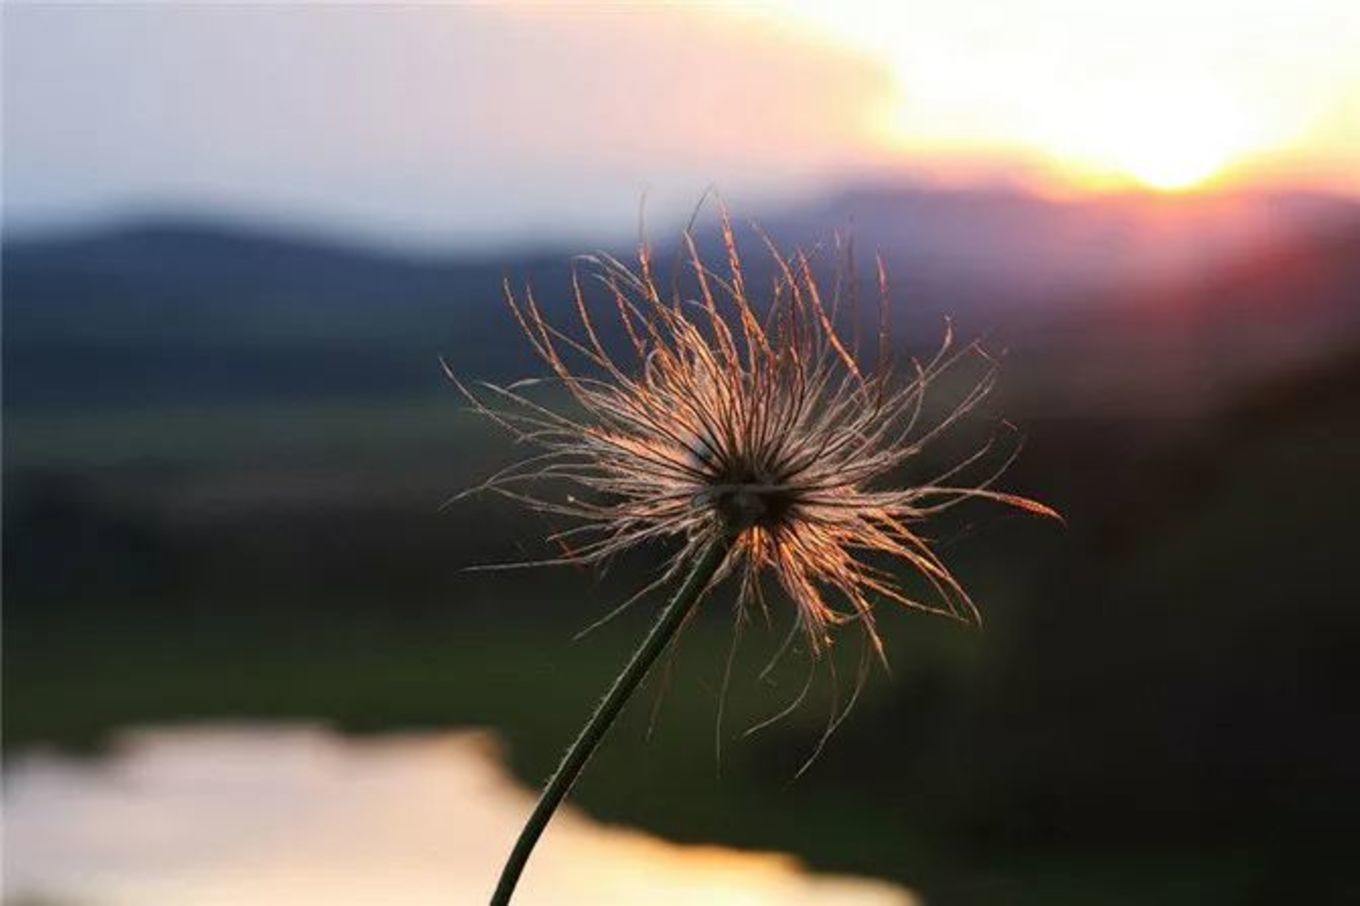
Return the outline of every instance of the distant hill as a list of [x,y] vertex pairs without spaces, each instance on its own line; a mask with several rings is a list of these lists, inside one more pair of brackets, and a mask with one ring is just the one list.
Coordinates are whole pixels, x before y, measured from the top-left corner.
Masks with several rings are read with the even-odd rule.
[[470,367],[500,374],[509,319],[500,303],[502,279],[513,272],[547,285],[562,285],[568,273],[566,256],[549,260],[420,260],[206,223],[148,223],[38,242],[11,242],[3,249],[5,404],[22,408],[237,401],[267,398],[379,397],[427,392],[440,387],[438,356],[455,353]]
[[1347,354],[1360,342],[1360,219],[1325,230],[1298,234],[1238,254],[1213,268],[1146,285],[1115,285],[1081,295],[1063,311],[1012,317],[1005,333],[1014,340],[1012,359],[1026,364],[1027,393],[1049,403],[1066,398],[1088,409],[1096,405],[1152,414],[1190,414],[1227,403],[1243,390]]
[[1360,202],[1333,196],[1287,192],[1208,195],[1123,194],[1060,200],[1004,189],[979,189],[949,192],[871,184],[775,217],[775,234],[803,244],[824,236],[830,228],[851,225],[862,249],[880,249],[904,280],[956,281],[968,291],[989,285],[1003,290],[989,300],[988,308],[1012,304],[1053,306],[1081,300],[1089,291],[1116,286],[1151,286],[1188,279],[1222,267],[1256,251],[1303,239],[1326,236],[1360,223]]
[[[546,308],[564,305],[573,250],[500,255],[408,257],[221,224],[166,221],[133,224],[53,238],[6,241],[3,254],[5,406],[17,410],[341,398],[381,399],[439,392],[438,356],[447,356],[466,374],[503,377],[536,370],[500,300],[502,279],[534,283]],[[1037,386],[1056,393],[1050,371],[1091,358],[1116,381],[1182,342],[1184,356],[1235,359],[1239,339],[1267,348],[1280,337],[1301,348],[1327,337],[1316,325],[1352,330],[1359,286],[1360,204],[1308,195],[1186,200],[1116,198],[1059,203],[1010,192],[944,192],[886,187],[863,189],[760,219],[780,244],[827,245],[834,229],[849,229],[865,263],[874,250],[882,254],[891,272],[897,318],[925,329],[911,334],[931,343],[945,314],[953,315],[967,333],[993,331],[1003,343],[1038,354]],[[768,280],[768,267],[752,235],[742,235],[752,286]],[[658,236],[657,262],[672,261],[673,237]],[[1248,371],[1271,358],[1256,349]],[[836,252],[824,249],[820,261],[830,269]],[[710,249],[717,239],[704,231],[700,243]]]

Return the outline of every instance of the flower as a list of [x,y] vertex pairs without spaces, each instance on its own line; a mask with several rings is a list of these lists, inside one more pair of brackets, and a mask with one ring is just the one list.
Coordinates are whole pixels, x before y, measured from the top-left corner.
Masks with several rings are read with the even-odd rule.
[[[656,538],[680,541],[659,578],[625,603],[676,577],[714,542],[731,545],[716,579],[736,575],[740,603],[765,605],[760,578],[772,574],[792,602],[812,651],[822,650],[836,625],[856,621],[882,656],[873,607],[874,598],[975,622],[979,615],[967,593],[919,531],[922,521],[966,499],[985,498],[1045,516],[1057,514],[1034,500],[990,489],[1001,469],[976,482],[963,483],[960,476],[983,460],[986,447],[927,482],[894,487],[893,477],[981,402],[995,380],[995,365],[943,416],[927,418],[926,396],[933,382],[976,345],[956,349],[949,329],[935,357],[900,375],[888,363],[886,302],[873,368],[842,337],[836,322],[859,317],[839,296],[825,300],[805,254],[784,255],[766,239],[775,269],[771,291],[760,303],[749,290],[730,222],[723,214],[724,271],[707,266],[688,232],[684,241],[695,298],[662,287],[645,244],[633,269],[606,255],[586,259],[607,291],[607,324],[573,276],[574,334],[549,323],[530,288],[521,300],[506,286],[506,299],[531,345],[575,403],[566,409],[527,397],[532,380],[506,386],[484,383],[480,397],[449,374],[474,408],[540,451],[487,479],[480,487],[577,523],[551,536],[565,552],[550,562],[595,563]],[[885,555],[924,577],[932,596],[911,595],[880,563]],[[617,334],[623,354],[607,351],[606,328]],[[544,485],[570,491],[556,497],[538,490]],[[887,283],[879,262],[879,288],[886,301]]]

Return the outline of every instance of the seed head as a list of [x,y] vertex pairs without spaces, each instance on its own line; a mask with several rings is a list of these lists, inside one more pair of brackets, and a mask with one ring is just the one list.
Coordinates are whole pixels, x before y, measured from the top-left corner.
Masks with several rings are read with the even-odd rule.
[[[608,296],[603,305],[592,305],[576,276],[572,296],[578,324],[569,332],[548,322],[530,289],[518,298],[507,285],[507,300],[527,339],[575,405],[554,406],[525,395],[533,380],[509,385],[481,384],[480,395],[457,383],[474,408],[540,451],[491,477],[478,487],[576,523],[551,537],[565,552],[549,562],[597,563],[646,542],[665,539],[679,542],[660,577],[628,602],[674,577],[714,540],[731,544],[718,578],[736,576],[740,604],[764,603],[760,578],[771,574],[797,608],[797,620],[814,652],[825,647],[835,625],[857,621],[881,656],[872,603],[880,599],[973,622],[979,615],[965,591],[919,532],[921,522],[966,499],[985,498],[1044,515],[1056,515],[1044,504],[989,488],[1001,470],[968,484],[960,476],[983,460],[986,447],[925,482],[894,487],[893,477],[983,400],[995,380],[995,364],[943,415],[927,416],[926,395],[934,380],[977,346],[956,348],[948,329],[936,355],[899,373],[888,364],[887,287],[881,261],[878,270],[882,316],[873,368],[842,337],[838,322],[859,320],[840,281],[831,299],[825,300],[805,254],[785,255],[766,239],[774,274],[767,296],[749,292],[730,224],[723,215],[725,261],[719,270],[704,263],[691,236],[684,236],[694,298],[658,283],[645,244],[632,268],[606,255],[585,259]],[[885,554],[926,579],[931,595],[911,595],[881,563]],[[604,308],[623,353],[609,352],[599,310]]]

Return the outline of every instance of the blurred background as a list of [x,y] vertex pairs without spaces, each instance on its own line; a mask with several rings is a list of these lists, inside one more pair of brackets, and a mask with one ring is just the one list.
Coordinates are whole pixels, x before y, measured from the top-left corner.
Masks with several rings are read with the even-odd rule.
[[[574,640],[647,576],[648,553],[603,575],[568,568],[486,575],[465,566],[546,555],[543,521],[486,499],[440,504],[517,454],[503,435],[466,412],[440,371],[441,355],[462,377],[501,380],[541,374],[502,303],[501,280],[533,284],[548,312],[566,319],[572,255],[602,249],[629,256],[642,228],[666,263],[693,208],[714,186],[739,222],[755,220],[782,244],[830,247],[838,230],[888,265],[898,353],[933,350],[946,318],[1004,356],[1001,390],[986,408],[1017,425],[1027,444],[1004,484],[1062,510],[1063,527],[981,506],[933,529],[941,550],[986,613],[981,631],[883,608],[892,673],[875,672],[854,711],[801,779],[837,692],[825,667],[803,707],[757,734],[742,733],[795,698],[810,667],[797,655],[766,681],[756,677],[783,634],[756,621],[741,636],[722,724],[716,720],[734,614],[715,598],[600,752],[541,852],[538,902],[657,902],[665,885],[707,884],[687,902],[1238,903],[1360,901],[1348,840],[1360,818],[1360,728],[1346,682],[1360,635],[1355,518],[1360,492],[1360,8],[1347,1],[783,3],[759,4],[4,4],[3,19],[4,718],[7,904],[479,902],[536,788],[647,624],[650,604]],[[573,827],[598,834],[576,899],[547,880]],[[794,858],[819,874],[881,879],[879,886],[744,888],[803,875]],[[633,859],[650,886],[628,891],[608,861]],[[738,235],[756,279],[770,270],[750,232]],[[786,853],[752,869],[732,849]],[[685,846],[662,871],[655,836]],[[701,248],[714,242],[711,209],[696,221]],[[858,653],[847,635],[839,695]]]

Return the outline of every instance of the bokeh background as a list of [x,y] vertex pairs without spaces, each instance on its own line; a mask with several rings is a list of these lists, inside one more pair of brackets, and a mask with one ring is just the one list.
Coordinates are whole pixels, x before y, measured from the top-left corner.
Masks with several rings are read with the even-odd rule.
[[[126,810],[100,820],[89,771],[122,794],[164,781],[212,787],[243,762],[267,764],[403,734],[484,728],[522,791],[538,784],[647,623],[650,603],[578,640],[573,637],[643,580],[656,551],[600,574],[571,569],[470,574],[469,565],[544,556],[545,523],[485,498],[440,505],[516,454],[506,438],[465,411],[438,361],[473,379],[540,375],[502,301],[501,280],[533,284],[548,310],[566,318],[572,255],[602,249],[628,256],[642,228],[666,262],[693,208],[714,186],[740,223],[755,220],[781,243],[831,249],[837,232],[884,259],[893,284],[893,339],[901,356],[935,347],[949,315],[958,333],[1005,354],[1001,388],[971,432],[1005,416],[1026,440],[1005,485],[1061,509],[1065,526],[978,506],[933,534],[987,616],[981,631],[886,608],[881,619],[894,669],[874,674],[850,717],[797,781],[838,694],[826,666],[803,708],[754,735],[742,732],[798,695],[808,662],[756,679],[787,622],[742,632],[722,724],[716,721],[734,614],[715,598],[592,764],[574,798],[587,815],[682,843],[786,852],[816,870],[886,879],[933,903],[1340,903],[1360,900],[1349,843],[1360,815],[1360,729],[1348,683],[1360,630],[1355,518],[1360,481],[1360,10],[1346,2],[785,3],[754,5],[6,3],[3,13],[4,734],[8,827],[6,903],[159,902],[112,869],[82,872],[69,835],[101,827],[123,840],[143,879],[179,878],[174,903],[212,902],[204,877],[244,902],[232,874],[194,876],[169,838],[184,814]],[[126,774],[108,766],[135,727],[225,723],[250,732],[212,736]],[[344,889],[364,902],[441,902],[363,886],[365,845],[354,841]],[[357,842],[391,833],[388,812],[339,808]],[[382,771],[361,759],[335,788],[351,791]],[[850,636],[837,657],[842,704],[857,653]],[[769,269],[752,234],[739,234],[755,281]],[[302,881],[256,901],[309,903]],[[224,818],[208,853],[241,846]],[[701,248],[714,242],[711,205],[696,221]],[[245,809],[259,785],[225,797]]]

